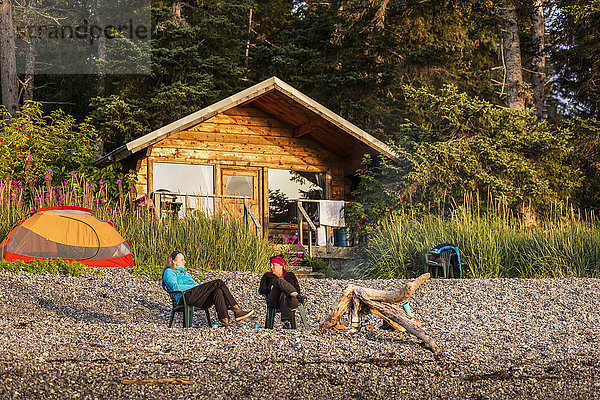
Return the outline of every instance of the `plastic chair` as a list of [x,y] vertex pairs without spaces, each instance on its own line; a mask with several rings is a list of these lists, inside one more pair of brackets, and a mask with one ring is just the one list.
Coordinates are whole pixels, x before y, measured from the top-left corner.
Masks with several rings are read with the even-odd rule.
[[[184,291],[168,291],[168,290],[163,280],[162,285],[163,289],[168,293],[170,298],[172,302],[172,307],[168,327],[171,328],[173,323],[175,313],[179,312],[183,312],[183,327],[188,328],[192,326],[193,315],[194,311],[202,309],[205,311],[207,321],[209,328],[211,325],[211,321],[210,314],[208,308],[201,308],[190,305],[187,304],[184,294]],[[183,304],[180,305],[175,298],[173,294],[182,294]]]
[[[429,252],[425,254],[425,266],[424,271],[425,273],[429,272],[434,277],[442,276],[445,278],[462,278],[462,268],[459,249],[455,246],[444,246],[438,249],[433,249]],[[452,264],[452,260],[453,256],[457,262],[457,269]]]
[[[296,309],[291,309],[291,319],[290,323],[292,329],[297,329],[296,318],[296,310],[300,315],[301,321],[306,329],[308,329],[307,319],[304,305],[301,302]],[[273,329],[274,325],[275,315],[281,310],[277,308],[271,308],[267,302],[266,309],[265,329]],[[267,296],[264,296],[266,302],[267,300]]]

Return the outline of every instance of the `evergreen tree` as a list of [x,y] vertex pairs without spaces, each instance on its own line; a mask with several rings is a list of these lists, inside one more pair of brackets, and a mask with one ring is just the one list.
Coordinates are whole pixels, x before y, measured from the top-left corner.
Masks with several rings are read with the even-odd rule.
[[591,116],[600,117],[600,24],[600,0],[557,0],[555,4],[556,14],[550,31],[553,41],[551,53],[552,66],[557,76],[557,94],[561,97],[559,100],[562,106],[561,113],[580,115],[584,117]]

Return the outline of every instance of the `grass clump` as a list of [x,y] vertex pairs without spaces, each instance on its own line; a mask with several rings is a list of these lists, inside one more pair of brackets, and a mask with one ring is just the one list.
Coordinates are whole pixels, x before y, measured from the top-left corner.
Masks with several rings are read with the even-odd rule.
[[10,262],[4,260],[0,261],[0,268],[13,272],[23,271],[28,273],[44,275],[47,274],[58,274],[66,276],[102,275],[103,271],[98,268],[92,268],[78,262],[70,262],[60,259],[44,259],[46,260],[23,261]]

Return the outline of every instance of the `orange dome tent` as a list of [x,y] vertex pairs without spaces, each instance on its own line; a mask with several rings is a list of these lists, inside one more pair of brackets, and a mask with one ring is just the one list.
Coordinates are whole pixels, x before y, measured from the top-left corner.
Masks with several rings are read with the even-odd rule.
[[119,235],[110,222],[101,220],[94,216],[92,210],[80,207],[67,206],[41,208],[33,211],[31,216],[12,228],[8,235],[0,244],[0,258],[9,261],[23,261],[60,258],[67,261],[77,261],[89,266],[100,267],[121,267],[130,268],[134,266],[129,243]]

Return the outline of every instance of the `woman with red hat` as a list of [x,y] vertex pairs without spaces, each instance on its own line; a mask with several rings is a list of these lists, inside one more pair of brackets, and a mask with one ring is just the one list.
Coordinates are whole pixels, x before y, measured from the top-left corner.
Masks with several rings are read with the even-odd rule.
[[269,307],[281,310],[281,318],[284,329],[291,329],[291,310],[297,308],[300,302],[303,302],[303,297],[300,293],[300,287],[297,279],[293,272],[285,270],[285,262],[282,256],[275,256],[270,258],[270,272],[266,272],[263,276],[260,283],[259,293],[266,296]]

